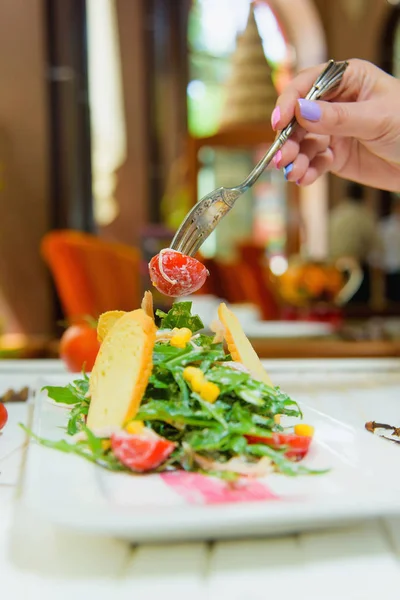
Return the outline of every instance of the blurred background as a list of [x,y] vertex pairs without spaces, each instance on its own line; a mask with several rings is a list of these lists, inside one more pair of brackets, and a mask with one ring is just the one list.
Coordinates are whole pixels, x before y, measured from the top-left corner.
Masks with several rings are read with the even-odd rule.
[[[275,139],[269,121],[277,95],[298,70],[328,60],[356,57],[370,60],[396,76],[400,76],[400,1],[394,0],[179,0],[0,0],[0,312],[3,355],[56,356],[62,321],[96,317],[105,310],[136,308],[147,286],[147,261],[170,241],[186,212],[201,196],[215,188],[240,183]],[[395,355],[400,353],[400,198],[394,194],[351,185],[331,175],[304,189],[285,181],[283,173],[271,167],[245,196],[202,247],[201,254],[212,275],[195,302],[205,312],[218,297],[239,307],[260,352],[265,356],[360,355]],[[164,298],[154,295],[158,307],[169,303]],[[282,320],[281,330],[271,327]],[[324,337],[312,348],[316,336]],[[293,339],[303,339],[294,349]]]

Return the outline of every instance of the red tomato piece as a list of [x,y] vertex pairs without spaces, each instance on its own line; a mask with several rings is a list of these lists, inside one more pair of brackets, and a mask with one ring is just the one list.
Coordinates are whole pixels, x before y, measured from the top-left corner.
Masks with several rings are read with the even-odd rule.
[[173,250],[165,249],[150,260],[149,267],[150,277],[153,284],[157,290],[167,296],[178,297],[188,295],[193,293],[200,289],[204,284],[209,273],[205,266],[199,261],[194,258]]
[[134,434],[120,433],[111,435],[111,447],[114,454],[121,463],[133,471],[138,472],[146,472],[155,469],[165,461],[175,448],[176,444],[165,439],[152,432],[146,432],[139,434]]
[[308,451],[313,437],[307,436],[302,436],[291,433],[273,433],[271,437],[245,436],[249,444],[265,444],[270,446],[275,449],[279,449],[283,447],[287,447],[285,454],[286,457],[298,461],[304,458]]
[[8,413],[6,408],[4,404],[0,402],[0,431],[6,425],[8,418]]
[[60,342],[60,357],[65,363],[69,371],[74,372],[81,372],[84,366],[86,372],[91,372],[100,347],[100,343],[97,338],[97,332],[95,328],[85,324],[78,324],[68,327],[62,336]]

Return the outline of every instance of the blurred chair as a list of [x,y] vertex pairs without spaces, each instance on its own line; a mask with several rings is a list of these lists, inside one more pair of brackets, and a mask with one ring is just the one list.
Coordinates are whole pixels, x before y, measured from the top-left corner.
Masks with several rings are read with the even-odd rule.
[[103,312],[110,310],[132,310],[140,306],[141,296],[140,265],[140,254],[138,250],[122,244],[105,241],[93,235],[71,230],[56,230],[45,235],[41,244],[42,254],[51,271],[62,307],[67,318],[79,319],[88,315],[96,318]]
[[199,290],[198,294],[212,294],[233,304],[253,303],[260,308],[264,320],[277,320],[280,316],[280,305],[269,279],[268,269],[263,263],[263,252],[246,246],[240,248],[241,257],[233,262],[224,262],[213,259],[199,258],[211,273],[204,287]]
[[248,293],[245,288],[246,284],[246,277],[241,276],[242,267],[234,263],[225,263],[211,258],[207,258],[197,255],[196,258],[201,261],[208,270],[210,274],[202,288],[196,294],[201,295],[210,294],[227,301],[231,303],[239,303],[246,302],[246,298],[248,297]]

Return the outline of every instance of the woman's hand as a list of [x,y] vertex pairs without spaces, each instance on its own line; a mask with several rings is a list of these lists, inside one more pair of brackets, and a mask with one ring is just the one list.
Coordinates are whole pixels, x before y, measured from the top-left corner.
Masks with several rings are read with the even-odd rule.
[[329,102],[304,100],[315,79],[323,71],[324,65],[305,70],[295,77],[279,98],[272,115],[273,130],[282,130],[295,115],[300,126],[275,157],[275,167],[284,168],[286,180],[296,182],[301,185],[309,185],[324,173],[331,172],[342,177],[367,185],[392,191],[400,191],[400,81],[382,71],[371,63],[355,59],[350,61],[340,85],[329,98]]

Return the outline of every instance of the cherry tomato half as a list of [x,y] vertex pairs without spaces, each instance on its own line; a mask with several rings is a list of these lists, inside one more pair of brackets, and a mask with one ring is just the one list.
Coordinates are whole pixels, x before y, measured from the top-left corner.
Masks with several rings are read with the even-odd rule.
[[89,373],[92,369],[100,347],[100,343],[97,338],[97,332],[95,328],[85,324],[77,324],[69,327],[62,336],[60,342],[60,357],[65,363],[69,371],[74,372],[81,372],[83,368]]
[[271,437],[250,436],[245,436],[249,444],[265,444],[270,446],[275,449],[280,449],[286,446],[285,457],[298,461],[304,458],[308,451],[313,437],[307,436],[302,436],[291,433],[273,433]]
[[8,413],[6,408],[4,404],[0,402],[0,430],[2,430],[6,424],[8,419]]
[[205,266],[199,261],[194,258],[173,250],[165,249],[150,260],[149,267],[150,277],[153,284],[157,290],[167,296],[178,297],[188,295],[193,293],[200,289],[204,284],[209,273]]
[[111,447],[114,454],[121,463],[133,471],[138,472],[146,472],[155,469],[165,461],[175,448],[175,443],[169,441],[153,432],[146,432],[138,434],[129,434],[125,433],[117,434],[113,434],[111,438]]

